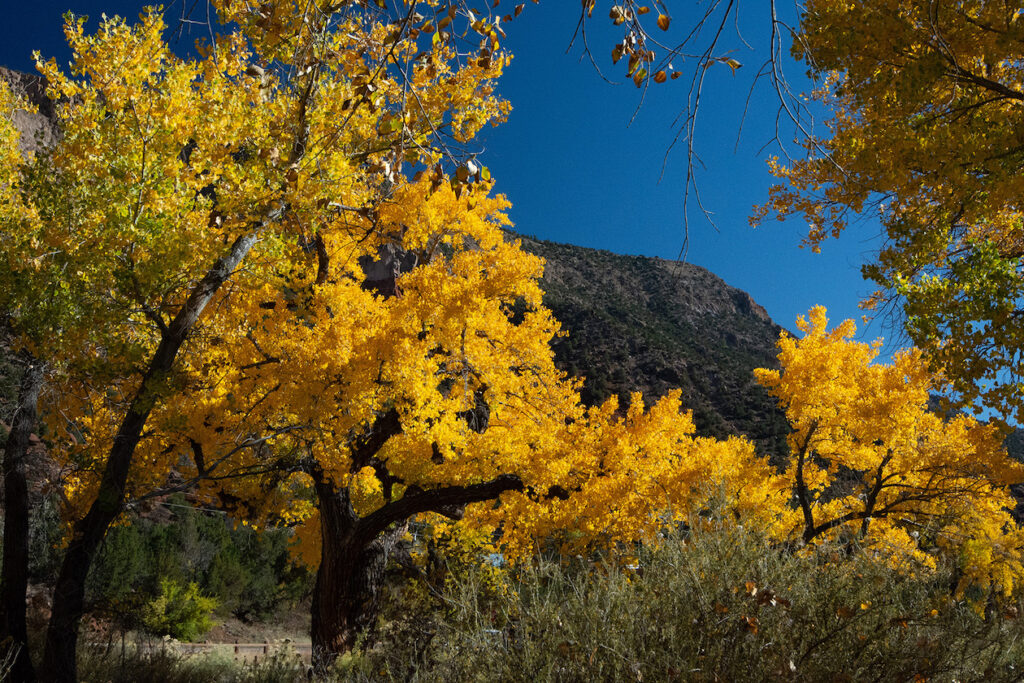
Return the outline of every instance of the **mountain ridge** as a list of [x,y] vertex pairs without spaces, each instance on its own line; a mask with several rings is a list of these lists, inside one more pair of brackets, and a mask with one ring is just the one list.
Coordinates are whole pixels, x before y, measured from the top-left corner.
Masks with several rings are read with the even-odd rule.
[[760,452],[777,460],[787,452],[785,440],[790,428],[772,396],[754,380],[753,370],[758,367],[778,368],[775,343],[783,330],[747,292],[731,286],[708,270],[694,264],[651,257],[626,255],[516,235],[523,249],[545,259],[544,300],[568,334],[553,341],[557,364],[569,374],[584,377],[582,395],[585,403],[596,404],[615,394],[625,406],[632,391],[641,391],[648,403],[678,387],[685,407],[693,411],[698,433],[706,437],[749,436]]

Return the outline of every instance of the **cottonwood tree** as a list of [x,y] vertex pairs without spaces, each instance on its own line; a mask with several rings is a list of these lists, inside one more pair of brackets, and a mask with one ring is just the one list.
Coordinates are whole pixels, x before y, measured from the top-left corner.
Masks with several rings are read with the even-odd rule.
[[[776,492],[747,444],[696,442],[675,397],[644,413],[639,400],[624,419],[613,403],[589,416],[579,405],[574,385],[555,371],[548,342],[558,327],[539,303],[539,263],[508,243],[500,230],[502,200],[489,197],[489,172],[464,154],[481,126],[501,120],[507,110],[489,85],[505,64],[498,18],[455,4],[427,0],[398,7],[351,2],[312,6],[284,1],[256,6],[214,2],[229,31],[200,46],[198,58],[180,58],[167,49],[160,13],[149,9],[136,25],[104,17],[97,34],[86,34],[84,20],[70,17],[65,31],[75,57],[69,74],[52,62],[40,62],[62,135],[52,148],[29,160],[16,151],[10,113],[18,105],[5,93],[0,135],[3,146],[2,297],[23,351],[46,363],[48,388],[42,408],[53,455],[63,467],[71,533],[55,591],[41,674],[45,680],[74,680],[76,639],[88,569],[108,527],[128,502],[164,490],[172,468],[241,502],[277,500],[277,518],[306,519],[316,507],[322,548],[313,623],[319,659],[348,648],[371,619],[380,566],[411,516],[428,510],[459,518],[465,504],[497,498],[510,552],[551,519],[585,523],[588,538],[635,539],[655,528],[654,509],[685,508],[703,488],[705,470],[721,469],[727,499],[756,515]],[[20,570],[14,552],[5,557],[5,583]],[[14,587],[3,595],[10,606],[24,599]],[[19,665],[30,679],[32,666],[23,648]],[[313,492],[314,507],[302,503],[302,489]],[[759,476],[734,477],[748,466]]]
[[[478,185],[459,196],[446,184],[431,192],[431,179],[400,181],[377,217],[380,229],[394,235],[394,251],[352,260],[327,237],[328,252],[337,255],[314,269],[289,270],[282,281],[225,302],[205,330],[219,341],[186,368],[197,385],[210,387],[185,415],[178,406],[153,419],[162,437],[152,440],[145,459],[164,452],[192,454],[182,472],[203,481],[209,496],[234,502],[240,514],[254,521],[274,520],[301,524],[307,552],[318,570],[311,614],[315,665],[325,668],[337,654],[351,649],[374,620],[386,562],[412,520],[425,513],[438,514],[494,536],[509,559],[533,554],[535,538],[571,531],[575,544],[634,542],[652,538],[665,522],[703,507],[712,495],[722,496],[744,518],[767,520],[785,503],[786,486],[744,440],[720,442],[694,438],[693,420],[681,410],[677,392],[646,410],[638,395],[624,415],[615,400],[587,412],[581,405],[576,385],[555,368],[550,343],[559,326],[540,302],[541,260],[523,252],[503,233],[505,202]],[[217,478],[216,473],[249,473],[246,477]]]
[[823,132],[805,139],[807,158],[773,164],[772,170],[782,181],[756,217],[801,215],[809,224],[808,244],[817,249],[861,214],[879,217],[885,229],[885,244],[863,272],[881,287],[873,303],[902,304],[908,334],[929,358],[933,369],[943,369],[961,405],[987,406],[1006,419],[1019,421],[1024,413],[1022,334],[1024,330],[1021,197],[1024,150],[1021,137],[1024,94],[1024,25],[1019,6],[998,3],[901,0],[855,4],[818,0],[806,3],[792,52],[807,63],[817,86],[812,96],[832,114]]
[[1024,467],[1006,455],[998,428],[962,414],[948,419],[929,409],[929,394],[940,386],[918,349],[897,352],[890,364],[875,363],[880,345],[852,341],[856,326],[848,320],[830,331],[824,308],[817,307],[796,322],[804,337],[797,339],[784,334],[779,342],[781,370],[757,370],[757,379],[777,397],[794,430],[789,439],[791,453],[787,471],[799,512],[790,534],[808,545],[824,538],[838,539],[889,559],[896,565],[934,567],[936,553],[953,557],[960,571],[959,596],[968,586],[1011,593],[1024,577],[1024,533],[1009,514],[1015,503],[1007,487],[1024,479]]
[[[103,19],[97,34],[87,35],[83,19],[70,18],[65,32],[75,56],[70,74],[41,61],[62,134],[53,148],[31,160],[20,157],[10,111],[17,106],[5,92],[2,118],[2,299],[24,351],[47,363],[49,389],[44,407],[53,455],[66,468],[72,530],[55,591],[42,674],[47,680],[74,680],[77,629],[89,565],[108,526],[123,512],[126,500],[165,480],[175,454],[140,461],[135,451],[156,436],[146,427],[155,410],[185,406],[209,389],[182,380],[183,363],[219,342],[203,330],[212,313],[250,292],[276,287],[289,267],[313,269],[337,252],[339,259],[371,255],[393,238],[377,229],[379,208],[389,200],[399,174],[428,169],[432,186],[447,181],[461,194],[470,175],[487,175],[457,162],[477,129],[506,111],[489,93],[487,82],[505,64],[491,23],[452,5],[424,1],[394,10],[347,2],[315,7],[281,1],[254,8],[225,2],[214,4],[229,30],[202,45],[198,58],[179,58],[168,49],[159,12],[147,10],[134,27],[121,19]],[[477,39],[457,40],[455,29],[428,31],[426,15],[467,27]],[[18,572],[19,560],[7,558],[4,579]],[[21,669],[31,676],[26,648]],[[450,163],[454,181],[443,174]]]

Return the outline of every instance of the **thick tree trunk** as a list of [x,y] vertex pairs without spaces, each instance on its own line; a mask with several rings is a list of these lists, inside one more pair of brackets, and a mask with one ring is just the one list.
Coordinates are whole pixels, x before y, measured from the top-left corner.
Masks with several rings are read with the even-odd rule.
[[[515,475],[502,475],[483,483],[426,490],[410,487],[402,498],[388,503],[365,517],[358,517],[351,505],[346,489],[338,490],[315,469],[311,474],[314,478],[320,515],[322,548],[320,565],[313,597],[311,625],[314,671],[326,674],[336,657],[354,648],[359,636],[372,626],[376,617],[387,561],[414,515],[431,511],[459,520],[465,505],[497,498],[503,492],[523,489],[522,481]],[[401,425],[386,415],[378,420],[371,437],[354,445],[353,453],[380,447],[390,433],[397,433]]]
[[386,530],[368,544],[360,546],[353,543],[351,534],[339,538],[322,523],[323,539],[323,553],[314,591],[311,630],[314,670],[326,674],[336,657],[354,648],[359,636],[370,631],[378,612],[380,592],[388,559],[397,542],[407,528],[407,524],[396,525]]
[[153,407],[154,388],[172,368],[178,352],[207,304],[216,292],[243,260],[256,241],[256,233],[252,232],[237,239],[227,254],[219,260],[193,289],[183,307],[163,332],[162,337],[133,401],[115,437],[105,467],[96,498],[85,517],[75,524],[54,591],[52,612],[47,634],[41,677],[48,682],[72,683],[77,680],[76,661],[78,629],[84,603],[86,579],[93,559],[110,525],[123,511],[127,480],[134,452],[141,438],[142,431]]
[[3,464],[5,507],[2,575],[0,579],[0,641],[15,649],[15,658],[9,675],[13,681],[34,681],[35,674],[28,647],[26,617],[26,599],[28,579],[30,505],[28,495],[26,460],[32,434],[36,428],[38,397],[43,384],[45,367],[30,356],[24,355],[24,371],[19,388],[18,405],[5,446]]

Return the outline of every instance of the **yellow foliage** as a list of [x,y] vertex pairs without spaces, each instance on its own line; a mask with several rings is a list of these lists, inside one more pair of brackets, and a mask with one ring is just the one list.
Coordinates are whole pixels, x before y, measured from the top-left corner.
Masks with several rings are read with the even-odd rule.
[[811,96],[828,110],[830,118],[804,141],[807,157],[784,163],[773,159],[769,169],[782,181],[753,218],[756,223],[771,214],[802,217],[808,225],[807,244],[818,250],[824,241],[843,232],[859,213],[883,221],[886,240],[864,273],[881,288],[867,303],[871,307],[893,300],[903,305],[908,334],[927,355],[933,370],[942,370],[957,392],[952,396],[961,407],[981,403],[1008,420],[1024,418],[1021,296],[1024,291],[1021,265],[1024,230],[1021,131],[1024,124],[1024,21],[1018,4],[955,0],[939,8],[927,0],[883,0],[861,3],[831,0],[805,2],[792,52],[807,61],[817,86]]
[[[415,311],[395,305],[390,325],[377,317],[374,294],[362,289],[360,258],[374,255],[410,225],[409,244],[427,255],[453,239],[491,239],[492,259],[511,248],[476,223],[500,219],[503,199],[486,197],[488,178],[451,182],[441,167],[451,138],[467,143],[483,125],[502,120],[509,108],[489,86],[508,60],[498,46],[488,46],[488,59],[468,62],[444,41],[423,51],[414,25],[389,23],[386,13],[314,12],[287,2],[266,3],[257,10],[220,2],[221,19],[239,26],[200,47],[198,58],[181,58],[169,51],[162,14],[147,9],[136,23],[105,17],[91,34],[82,18],[70,17],[64,31],[75,58],[69,72],[39,58],[63,135],[41,159],[21,159],[10,114],[19,106],[5,86],[0,90],[0,304],[11,313],[22,343],[52,368],[46,408],[55,455],[66,469],[73,518],[91,503],[115,435],[130,406],[152,408],[155,421],[133,463],[128,492],[150,491],[193,454],[192,441],[215,457],[219,446],[248,448],[245,436],[207,420],[209,410],[241,407],[267,376],[237,378],[245,365],[267,361],[259,346],[268,334],[291,334],[280,352],[298,355],[277,368],[332,381],[325,371],[354,364],[369,373],[370,348]],[[150,377],[146,368],[203,277],[237,240],[248,234],[259,238],[243,267],[230,274],[187,337],[171,373]],[[314,407],[307,386],[284,383],[266,410],[285,422]],[[339,426],[339,436],[381,404],[368,386],[347,388],[355,403],[352,421]],[[507,278],[490,276],[479,291],[484,297],[508,285]],[[535,274],[540,264],[521,259],[503,266]],[[522,295],[539,302],[539,291],[533,283]],[[320,345],[318,353],[302,352],[305,343]],[[430,372],[430,361],[407,371]],[[273,450],[273,439],[263,439],[261,448]],[[471,203],[479,208],[455,219]],[[300,310],[316,292],[309,311]]]
[[[306,4],[282,0],[252,7],[243,3],[214,2],[229,31],[200,46],[198,58],[179,58],[167,47],[161,13],[147,9],[136,23],[106,17],[92,34],[81,18],[70,17],[64,32],[75,57],[70,72],[40,58],[63,135],[46,156],[22,160],[7,115],[20,104],[0,90],[0,187],[4,193],[0,239],[5,309],[13,311],[22,342],[52,367],[45,411],[73,519],[94,504],[110,453],[127,418],[144,413],[145,431],[129,461],[128,496],[159,489],[172,470],[200,482],[204,496],[233,495],[239,516],[310,527],[345,519],[352,529],[376,523],[369,538],[422,512],[465,516],[464,533],[502,529],[503,553],[521,557],[539,536],[572,532],[571,546],[649,539],[662,524],[699,514],[713,498],[751,518],[773,524],[786,491],[744,440],[698,440],[676,393],[645,409],[638,395],[624,411],[613,401],[589,411],[580,405],[576,384],[555,368],[550,342],[560,327],[541,303],[541,263],[505,235],[507,200],[490,194],[491,180],[475,160],[451,158],[452,143],[468,144],[484,125],[501,122],[509,110],[491,84],[508,62],[495,21],[431,0],[416,3],[421,12],[306,11]],[[241,238],[257,239],[243,263],[216,286],[167,368],[154,373],[150,362],[171,344],[177,320],[226,251]],[[463,20],[483,41],[468,58],[451,24]],[[329,541],[308,528],[298,534],[303,555]],[[423,19],[444,11],[449,29],[428,31]]]
[[1024,537],[1008,512],[1014,504],[1007,487],[1024,479],[1024,468],[1005,454],[998,429],[962,415],[946,419],[929,409],[929,393],[940,386],[916,348],[896,353],[890,364],[876,364],[879,345],[851,341],[856,328],[850,320],[829,331],[825,308],[817,307],[796,322],[804,337],[797,339],[784,334],[779,342],[781,370],[757,370],[757,379],[778,398],[794,430],[789,440],[791,455],[787,473],[800,513],[788,534],[809,544],[824,535],[855,543],[899,566],[912,559],[926,567],[934,567],[934,552],[959,557],[964,583],[1009,592],[1024,574]]

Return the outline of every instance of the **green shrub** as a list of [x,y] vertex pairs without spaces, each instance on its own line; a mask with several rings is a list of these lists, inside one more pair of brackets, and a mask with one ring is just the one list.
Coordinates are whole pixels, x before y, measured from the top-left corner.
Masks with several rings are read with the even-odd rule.
[[137,517],[110,530],[88,578],[87,593],[92,609],[116,616],[123,628],[136,628],[140,605],[158,593],[160,579],[171,579],[181,584],[196,583],[203,594],[217,599],[221,615],[232,614],[246,620],[259,620],[271,615],[283,606],[297,603],[311,591],[312,575],[308,570],[293,564],[289,554],[290,531],[286,529],[256,530],[250,527],[234,525],[221,514],[205,514],[186,505],[181,498],[170,500],[167,508],[174,512],[170,522],[159,522]]
[[[478,571],[465,564],[449,567],[444,580],[425,592],[413,589],[406,592],[419,600],[389,600],[374,643],[339,658],[327,679],[350,681],[766,681],[1020,680],[1024,651],[1024,630],[1018,620],[1024,604],[992,598],[974,606],[951,598],[956,570],[944,567],[935,572],[898,571],[863,552],[830,545],[804,552],[771,546],[756,532],[723,525],[710,531],[671,537],[659,549],[642,549],[627,563],[594,557],[565,559],[552,555],[511,573],[512,595],[488,590],[492,570]],[[132,670],[133,677],[97,673],[82,680],[217,681],[305,681],[305,666],[294,653],[284,652],[252,665],[157,653],[131,655],[119,668],[110,663],[105,671]]]
[[360,654],[360,666],[345,669],[348,680],[380,680],[540,681],[861,680],[1020,680],[1024,658],[1024,631],[1016,618],[1021,604],[991,599],[983,616],[966,603],[951,599],[952,570],[940,569],[937,573],[896,571],[865,553],[827,546],[808,553],[769,546],[759,534],[724,526],[713,531],[668,540],[660,550],[641,550],[634,570],[600,559],[578,558],[560,563],[542,560],[514,574],[515,596],[505,600],[486,595],[473,571],[462,575],[428,610],[387,613],[381,630],[391,636]]
[[216,598],[202,596],[196,583],[183,584],[171,579],[161,579],[159,594],[145,605],[142,615],[143,626],[150,632],[156,635],[168,635],[179,640],[192,641],[213,627],[211,614],[218,604]]

